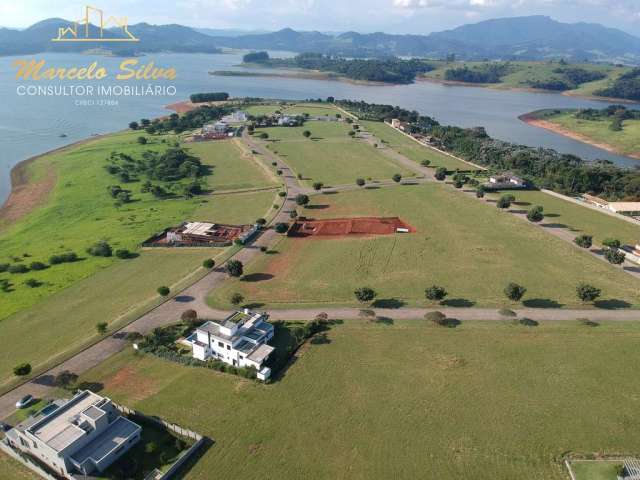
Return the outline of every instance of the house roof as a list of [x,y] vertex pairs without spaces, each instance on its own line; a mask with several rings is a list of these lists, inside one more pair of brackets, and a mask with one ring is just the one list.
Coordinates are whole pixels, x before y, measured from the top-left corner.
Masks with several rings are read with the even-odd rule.
[[274,351],[274,347],[266,344],[262,344],[250,354],[247,358],[252,361],[260,364]]
[[111,424],[108,428],[77,452],[72,455],[72,459],[80,465],[88,459],[92,460],[96,463],[100,461],[116,448],[125,443],[141,429],[137,424],[123,417],[120,417]]

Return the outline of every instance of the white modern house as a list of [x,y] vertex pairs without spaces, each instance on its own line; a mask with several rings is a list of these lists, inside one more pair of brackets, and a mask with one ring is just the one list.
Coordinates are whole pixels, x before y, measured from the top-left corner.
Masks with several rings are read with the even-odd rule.
[[214,358],[236,367],[254,367],[258,372],[258,379],[265,380],[270,376],[271,370],[263,365],[275,348],[267,344],[274,336],[274,326],[267,322],[269,316],[264,313],[255,313],[246,309],[234,313],[222,321],[208,321],[198,328],[190,338],[193,350],[193,357],[203,361]]
[[227,123],[222,121],[219,121],[206,124],[202,128],[202,134],[222,134],[226,133],[229,127]]
[[46,465],[60,476],[71,479],[74,474],[88,475],[94,472],[102,472],[139,441],[142,427],[122,416],[110,399],[86,390],[79,392],[72,398],[67,401],[57,401],[44,408],[40,413],[27,419],[6,433],[6,438],[9,445],[22,451]]
[[248,116],[246,112],[239,110],[237,110],[222,118],[222,121],[229,123],[240,123],[245,122],[248,120]]
[[522,178],[511,173],[507,172],[500,175],[494,175],[489,178],[489,182],[485,184],[485,188],[498,189],[510,189],[527,188],[527,183]]

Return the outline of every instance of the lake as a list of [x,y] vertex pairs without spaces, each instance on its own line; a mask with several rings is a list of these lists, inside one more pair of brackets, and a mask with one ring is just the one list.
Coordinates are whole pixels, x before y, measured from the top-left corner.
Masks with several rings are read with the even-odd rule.
[[[154,85],[176,86],[176,95],[119,97],[117,106],[97,106],[77,105],[74,96],[19,96],[15,87],[29,82],[15,80],[14,62],[18,57],[3,57],[0,61],[0,146],[0,202],[4,202],[10,191],[10,171],[14,165],[27,158],[90,136],[126,128],[130,121],[168,114],[163,105],[185,99],[193,92],[225,91],[234,96],[244,96],[287,99],[325,98],[329,96],[397,105],[434,117],[441,123],[466,127],[484,126],[489,134],[497,138],[527,145],[550,147],[562,152],[575,154],[587,159],[604,158],[626,166],[638,165],[638,161],[602,150],[523,123],[516,118],[524,113],[543,108],[602,108],[606,103],[553,94],[494,90],[472,87],[448,86],[426,82],[395,86],[368,86],[328,80],[311,80],[279,78],[212,76],[207,73],[214,70],[234,70],[241,61],[241,54],[158,54],[138,58],[141,64],[153,62],[158,66],[176,68],[176,80],[153,81]],[[57,67],[86,66],[95,60],[114,76],[122,59],[112,57],[48,53],[25,57],[45,60],[48,65]],[[77,81],[39,81],[32,84],[83,85]],[[106,79],[97,83],[105,85],[124,84]]]

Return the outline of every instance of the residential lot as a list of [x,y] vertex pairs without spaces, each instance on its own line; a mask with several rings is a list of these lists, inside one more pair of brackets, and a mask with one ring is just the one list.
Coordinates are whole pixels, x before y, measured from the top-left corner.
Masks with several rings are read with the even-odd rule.
[[[394,163],[371,146],[363,142],[348,136],[349,126],[343,122],[308,121],[301,127],[274,127],[255,130],[258,134],[265,132],[269,135],[268,148],[282,157],[295,173],[302,175],[304,184],[310,186],[315,182],[323,182],[326,186],[353,183],[359,177],[366,179],[389,180],[396,173],[406,176],[412,173]],[[303,133],[306,129],[311,132],[311,138],[304,138]]]
[[417,233],[325,239],[319,237],[283,238],[270,254],[266,254],[245,269],[246,280],[230,280],[211,295],[210,303],[227,306],[233,292],[241,292],[247,302],[282,307],[297,305],[318,306],[330,304],[356,305],[353,290],[363,286],[373,287],[378,293],[378,306],[425,305],[424,289],[434,284],[443,285],[449,292],[447,306],[498,307],[509,304],[503,293],[504,286],[512,280],[528,288],[524,305],[531,307],[582,307],[581,302],[576,298],[575,287],[580,282],[590,282],[603,290],[597,307],[638,307],[637,281],[617,268],[595,259],[588,253],[556,238],[538,228],[497,209],[494,204],[481,202],[460,193],[445,184],[431,184],[357,191],[314,196],[311,208],[304,209],[304,215],[317,218],[334,218],[354,216],[397,216],[417,229]]
[[[84,376],[116,401],[198,431],[216,440],[185,478],[209,479],[212,471],[225,478],[345,478],[354,479],[422,478],[426,470],[435,478],[564,480],[568,476],[560,460],[565,452],[639,451],[640,441],[635,433],[640,425],[636,413],[640,387],[627,381],[640,366],[637,344],[640,339],[640,326],[630,323],[611,323],[592,328],[575,323],[544,323],[534,328],[499,322],[467,322],[454,329],[436,327],[423,320],[390,323],[345,322],[303,348],[282,379],[268,386],[207,369],[185,367],[151,357],[125,352]],[[625,395],[612,394],[612,385],[625,385]]]

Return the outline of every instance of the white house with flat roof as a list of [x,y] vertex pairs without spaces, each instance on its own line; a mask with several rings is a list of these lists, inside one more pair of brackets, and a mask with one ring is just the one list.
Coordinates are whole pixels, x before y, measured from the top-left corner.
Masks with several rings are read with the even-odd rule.
[[246,309],[234,313],[222,321],[208,321],[196,329],[195,335],[190,337],[192,345],[194,358],[204,361],[214,358],[236,367],[254,367],[258,372],[258,378],[264,380],[269,377],[270,371],[269,367],[264,367],[264,363],[275,349],[267,343],[274,337],[274,326],[266,321],[270,318],[264,313],[255,313]]
[[36,458],[62,477],[71,478],[73,474],[88,475],[95,471],[102,472],[139,441],[142,427],[122,416],[110,399],[86,390],[79,392],[68,401],[58,401],[45,408],[37,415],[29,418],[6,433],[7,440],[10,445]]

